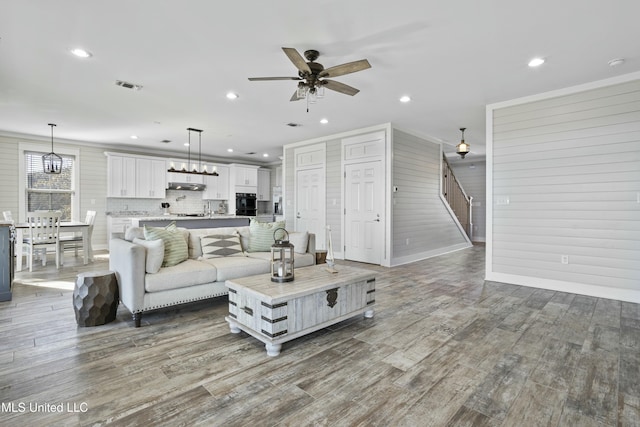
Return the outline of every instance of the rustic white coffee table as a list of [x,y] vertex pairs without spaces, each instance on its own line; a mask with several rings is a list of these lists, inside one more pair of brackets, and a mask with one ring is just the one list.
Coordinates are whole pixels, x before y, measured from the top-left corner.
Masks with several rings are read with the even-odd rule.
[[362,313],[368,318],[374,317],[373,306],[375,302],[375,272],[359,268],[339,265],[337,274],[329,272],[325,263],[295,270],[295,280],[287,283],[275,283],[270,281],[270,273],[225,281],[229,291],[229,314],[225,319],[229,324],[232,333],[238,333],[242,330],[265,343],[268,356],[278,356],[283,343],[326,327]]

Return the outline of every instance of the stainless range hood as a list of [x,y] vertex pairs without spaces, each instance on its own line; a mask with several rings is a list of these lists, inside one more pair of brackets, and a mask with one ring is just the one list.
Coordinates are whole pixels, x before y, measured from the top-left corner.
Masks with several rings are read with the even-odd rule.
[[167,189],[174,190],[202,191],[205,190],[206,186],[207,185],[201,184],[192,183],[174,182],[170,182],[168,185]]

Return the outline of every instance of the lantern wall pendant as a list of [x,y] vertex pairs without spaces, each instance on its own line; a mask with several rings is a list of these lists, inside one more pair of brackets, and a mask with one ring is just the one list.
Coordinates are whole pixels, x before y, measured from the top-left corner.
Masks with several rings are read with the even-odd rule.
[[47,154],[42,156],[42,160],[44,173],[49,174],[60,174],[62,171],[62,166],[63,162],[62,157],[54,153],[53,148],[53,128],[58,125],[51,123],[47,124],[51,127],[51,152]]
[[[294,281],[294,245],[289,242],[289,236],[287,231],[283,228],[277,228],[274,232],[274,243],[271,247],[271,281],[281,283]],[[279,230],[283,231],[282,239],[277,239],[276,234]]]
[[459,128],[462,133],[461,141],[456,147],[456,153],[459,155],[464,159],[465,155],[469,153],[470,149],[470,148],[469,144],[466,144],[464,138],[464,132],[467,128]]

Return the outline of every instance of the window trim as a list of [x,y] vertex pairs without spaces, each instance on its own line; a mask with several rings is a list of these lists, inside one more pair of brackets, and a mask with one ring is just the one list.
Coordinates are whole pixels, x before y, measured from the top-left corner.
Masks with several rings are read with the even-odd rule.
[[[45,154],[51,151],[50,145],[43,143],[19,142],[18,146],[19,152],[18,172],[19,176],[18,207],[18,222],[25,218],[27,214],[26,209],[26,195],[27,191],[26,184],[25,153],[30,152],[42,152]],[[71,210],[71,219],[77,221],[79,218],[80,194],[79,190],[80,178],[80,150],[58,145],[53,148],[56,153],[74,157],[74,165],[72,173]]]

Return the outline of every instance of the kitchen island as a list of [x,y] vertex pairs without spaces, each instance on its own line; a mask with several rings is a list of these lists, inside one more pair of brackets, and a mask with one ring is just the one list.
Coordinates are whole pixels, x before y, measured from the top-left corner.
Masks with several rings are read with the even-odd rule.
[[145,226],[156,227],[165,227],[175,220],[176,226],[190,229],[209,228],[232,227],[248,226],[251,218],[247,216],[225,215],[197,216],[190,216],[168,215],[170,216],[142,217],[132,217],[132,226],[141,227]]

